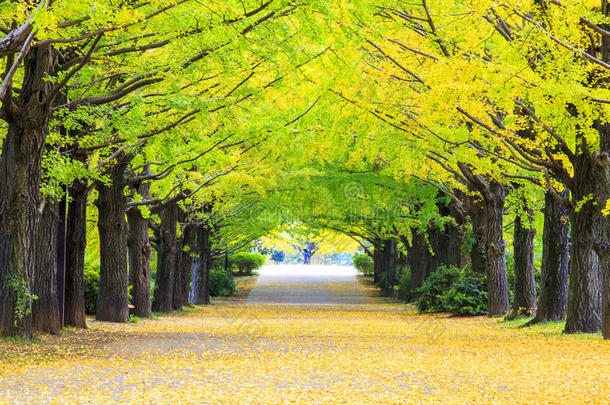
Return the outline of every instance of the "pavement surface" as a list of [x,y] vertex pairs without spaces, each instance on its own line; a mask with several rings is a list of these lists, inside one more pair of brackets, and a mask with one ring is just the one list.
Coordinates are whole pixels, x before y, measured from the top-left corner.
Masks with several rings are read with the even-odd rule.
[[358,281],[356,277],[357,273],[356,269],[350,266],[302,265],[268,265],[259,270],[260,275],[253,289],[250,294],[246,304],[270,304],[324,306],[333,305],[366,305],[372,303],[364,288]]
[[105,323],[88,319],[89,329],[70,331],[59,337],[42,336],[39,343],[0,340],[0,404],[287,404],[555,404],[610,404],[610,346],[598,336],[564,336],[561,323],[550,323],[534,328],[519,328],[517,324],[483,316],[462,318],[439,314],[419,314],[411,307],[376,296],[376,289],[358,283],[355,270],[349,267],[284,265],[264,267],[247,301],[214,300],[214,304],[131,323]]

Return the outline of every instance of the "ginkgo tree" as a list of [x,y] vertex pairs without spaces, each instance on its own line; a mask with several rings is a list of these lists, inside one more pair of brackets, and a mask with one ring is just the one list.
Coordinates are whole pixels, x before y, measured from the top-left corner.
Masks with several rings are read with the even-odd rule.
[[[269,89],[282,83],[286,73],[303,66],[323,53],[326,43],[315,44],[312,39],[322,39],[326,30],[340,32],[343,28],[328,16],[347,17],[345,10],[320,2],[297,4],[281,1],[215,3],[209,6],[187,0],[171,2],[120,3],[102,0],[90,2],[44,1],[33,3],[11,3],[3,5],[1,18],[5,35],[0,41],[0,54],[6,65],[1,88],[2,114],[7,130],[3,137],[0,242],[3,253],[0,258],[0,299],[3,309],[0,325],[1,332],[31,335],[30,316],[15,317],[15,291],[6,281],[13,276],[29,289],[34,271],[33,249],[40,202],[41,163],[52,119],[58,118],[64,126],[65,142],[75,161],[81,161],[79,177],[92,165],[82,163],[84,153],[91,145],[83,141],[104,133],[105,141],[93,143],[103,145],[106,151],[100,155],[111,164],[127,150],[125,144],[137,144],[138,113],[141,118],[150,118],[170,112],[167,108],[182,110],[184,115],[199,113],[207,117],[207,131],[223,123],[207,115],[224,109],[228,117],[235,111],[231,106],[254,97],[262,85]],[[122,305],[108,319],[122,317],[125,313]],[[30,302],[26,302],[25,313],[29,313]],[[92,111],[95,119],[87,119]]]
[[[567,245],[566,218],[570,217],[573,241],[571,256],[566,332],[596,331],[601,323],[598,257],[604,269],[605,223],[603,209],[606,203],[605,142],[607,103],[606,18],[607,4],[596,2],[574,5],[561,2],[524,2],[509,5],[492,1],[474,4],[450,2],[430,4],[398,5],[381,11],[377,20],[360,32],[368,43],[361,85],[336,89],[339,96],[387,123],[432,164],[414,169],[408,164],[400,167],[436,183],[458,179],[454,187],[464,186],[482,195],[487,211],[495,204],[495,218],[502,218],[503,194],[515,184],[531,182],[547,192],[547,214],[543,276],[542,319],[560,319],[565,302],[564,286]],[[496,249],[503,245],[501,228],[488,223],[487,263]],[[491,275],[503,276],[501,264],[495,272],[488,271],[488,288]],[[506,309],[506,293],[497,308],[502,311]],[[495,236],[488,235],[495,228]]]
[[[35,231],[39,216],[41,171],[42,156],[49,131],[49,122],[54,112],[63,108],[75,108],[80,105],[101,105],[118,99],[143,87],[161,80],[156,70],[146,74],[134,66],[106,80],[105,86],[96,94],[69,95],[69,87],[83,70],[99,64],[95,59],[113,58],[127,52],[119,36],[149,37],[156,29],[146,24],[178,4],[163,5],[157,3],[137,6],[123,5],[118,11],[109,3],[101,2],[92,8],[86,3],[40,1],[38,4],[12,3],[2,8],[2,20],[7,27],[0,54],[6,63],[0,94],[2,105],[2,118],[7,124],[6,134],[3,138],[1,176],[1,198],[0,245],[3,253],[0,257],[0,299],[3,309],[0,319],[0,331],[7,333],[15,331],[27,336],[32,335],[30,316],[15,316],[15,293],[7,283],[8,276],[19,279],[29,287],[35,270],[34,261]],[[117,12],[109,13],[109,7]],[[24,303],[29,308],[32,303]]]
[[[534,322],[567,318],[566,332],[610,331],[610,194],[608,105],[610,60],[607,1],[587,1],[579,3],[524,1],[508,4],[496,0],[419,2],[242,1],[202,2],[190,0],[136,2],[44,0],[37,2],[4,2],[0,8],[0,56],[5,66],[0,87],[2,152],[0,162],[0,333],[32,336],[32,329],[57,333],[61,325],[56,288],[58,267],[54,249],[62,244],[61,220],[67,218],[65,324],[85,328],[83,273],[87,239],[97,238],[100,250],[100,288],[96,318],[120,323],[129,317],[129,284],[136,314],[179,309],[189,302],[209,304],[207,278],[213,257],[249,248],[254,241],[268,234],[297,240],[305,262],[328,240],[365,249],[375,260],[375,278],[390,296],[401,266],[410,265],[412,291],[441,263],[463,267],[486,279],[490,314],[528,315],[536,311]],[[512,245],[515,256],[514,300],[509,303],[505,232],[507,219],[513,220]],[[536,304],[534,257],[535,226],[543,221],[540,296]],[[150,297],[152,248],[157,252],[156,288]],[[87,232],[87,210],[98,222],[98,237]],[[544,219],[535,212],[544,206]]]
[[317,254],[331,254],[339,252],[345,252],[354,254],[361,246],[352,238],[344,234],[336,231],[325,229],[313,229],[309,222],[307,225],[295,223],[273,231],[273,232],[260,239],[261,247],[285,251],[302,256],[302,260],[304,264],[311,264],[312,258]]

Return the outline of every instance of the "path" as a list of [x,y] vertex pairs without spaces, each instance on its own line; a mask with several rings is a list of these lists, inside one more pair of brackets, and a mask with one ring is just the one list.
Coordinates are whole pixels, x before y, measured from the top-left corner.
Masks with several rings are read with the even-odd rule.
[[370,304],[371,300],[363,287],[356,278],[357,272],[353,267],[343,266],[301,265],[270,265],[264,267],[259,271],[260,275],[249,297],[247,304],[272,304],[321,306],[326,305],[363,305]]
[[0,403],[33,403],[256,404],[334,404],[523,403],[609,403],[610,391],[609,379],[610,347],[606,341],[561,336],[561,325],[547,325],[537,329],[518,329],[515,324],[503,324],[485,317],[465,318],[419,315],[403,306],[367,297],[365,288],[356,283],[353,271],[335,267],[265,267],[247,303],[224,303],[132,324],[112,324],[90,321],[90,330],[73,332],[59,339],[52,348],[61,348],[49,359],[42,345],[23,346],[34,353],[21,358],[1,358],[7,343],[0,341]]

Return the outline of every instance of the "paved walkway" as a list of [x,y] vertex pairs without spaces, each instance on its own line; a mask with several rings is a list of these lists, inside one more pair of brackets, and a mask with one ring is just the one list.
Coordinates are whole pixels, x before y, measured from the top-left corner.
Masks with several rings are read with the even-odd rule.
[[[607,342],[562,335],[560,323],[525,329],[487,317],[456,318],[443,315],[420,315],[402,305],[369,297],[366,288],[357,283],[353,268],[310,266],[268,266],[263,269],[247,303],[220,302],[190,311],[127,324],[114,324],[89,321],[90,330],[69,332],[64,336],[29,345],[0,340],[0,404],[31,403],[105,404],[110,403],[159,404],[480,404],[582,403],[608,404],[610,396],[610,349]],[[7,350],[16,348],[22,356],[3,357]]]
[[259,277],[247,300],[247,304],[269,304],[321,306],[332,305],[366,305],[371,303],[371,299],[367,295],[366,291],[356,278],[357,271],[351,266],[297,265],[268,265],[259,270]]

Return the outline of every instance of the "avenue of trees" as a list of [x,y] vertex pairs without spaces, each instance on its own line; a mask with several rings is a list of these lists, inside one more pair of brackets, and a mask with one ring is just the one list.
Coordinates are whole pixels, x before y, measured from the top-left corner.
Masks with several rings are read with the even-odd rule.
[[[530,323],[565,320],[567,333],[600,331],[610,339],[610,88],[610,10],[605,0],[586,1],[576,4],[560,1],[414,1],[349,2],[263,0],[205,2],[191,1],[0,1],[1,110],[0,203],[0,333],[31,336],[35,330],[57,334],[63,325],[86,328],[83,283],[85,261],[95,258],[100,274],[96,319],[121,323],[128,319],[130,303],[139,317],[178,309],[187,304],[209,304],[209,271],[214,258],[246,249],[263,236],[298,223],[316,231],[340,233],[353,239],[374,260],[374,277],[385,295],[392,295],[403,267],[410,268],[410,291],[414,291],[441,265],[455,266],[485,281],[489,315],[534,316]],[[304,231],[295,238],[308,260],[316,248],[315,237]],[[156,253],[156,279],[151,280],[153,249]],[[511,275],[507,269],[507,251],[512,251]]]

